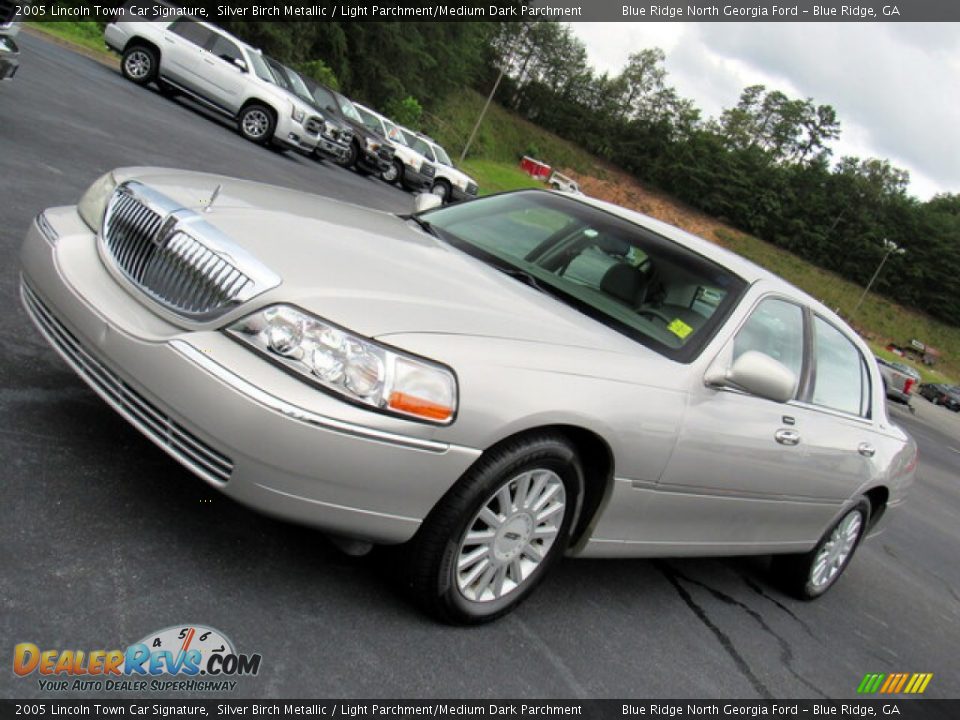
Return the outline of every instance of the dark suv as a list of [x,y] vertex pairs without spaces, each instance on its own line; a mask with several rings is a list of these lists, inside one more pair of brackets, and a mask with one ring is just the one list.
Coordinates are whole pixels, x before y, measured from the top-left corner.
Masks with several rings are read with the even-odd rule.
[[354,131],[349,153],[338,164],[379,175],[392,167],[395,151],[393,146],[388,140],[365,125],[361,116],[350,100],[341,94],[327,87],[309,79],[305,79],[316,102],[316,106],[328,116],[333,116],[342,123],[347,124]]

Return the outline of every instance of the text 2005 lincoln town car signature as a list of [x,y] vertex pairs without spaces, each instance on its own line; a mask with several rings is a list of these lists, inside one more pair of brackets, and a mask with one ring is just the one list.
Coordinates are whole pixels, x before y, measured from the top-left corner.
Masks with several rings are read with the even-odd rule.
[[862,537],[901,504],[916,467],[916,444],[886,417],[881,378],[866,346],[830,310],[778,278],[705,241],[636,213],[588,198],[538,191],[510,193],[409,216],[395,216],[283,189],[212,175],[151,168],[115,170],[94,183],[75,207],[50,208],[36,217],[22,250],[22,299],[32,320],[73,369],[131,423],[189,469],[226,494],[266,513],[310,524],[342,537],[380,544],[406,543],[404,576],[424,606],[451,622],[479,622],[503,614],[528,594],[561,555],[596,557],[774,554],[780,577],[800,597],[818,597],[840,576]]

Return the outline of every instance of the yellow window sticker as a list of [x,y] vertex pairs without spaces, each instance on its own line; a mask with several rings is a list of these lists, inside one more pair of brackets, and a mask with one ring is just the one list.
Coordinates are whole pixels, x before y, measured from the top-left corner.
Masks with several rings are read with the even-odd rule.
[[693,328],[678,318],[672,321],[666,328],[683,340],[693,331]]

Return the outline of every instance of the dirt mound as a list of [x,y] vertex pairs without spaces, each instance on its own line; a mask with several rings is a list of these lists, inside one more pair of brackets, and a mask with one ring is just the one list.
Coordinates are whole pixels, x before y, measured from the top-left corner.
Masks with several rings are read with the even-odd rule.
[[634,178],[624,172],[611,168],[604,168],[604,179],[580,174],[572,170],[565,169],[561,172],[575,179],[584,193],[590,196],[641,212],[657,219],[676,226],[720,245],[724,245],[715,232],[720,229],[739,234],[735,229],[716,220],[669,197],[646,188]]

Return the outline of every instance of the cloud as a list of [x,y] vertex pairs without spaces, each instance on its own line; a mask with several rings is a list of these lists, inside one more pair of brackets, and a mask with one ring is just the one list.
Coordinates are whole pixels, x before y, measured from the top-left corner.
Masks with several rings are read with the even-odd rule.
[[911,192],[925,198],[936,192],[960,191],[960,132],[960,93],[956,92],[960,75],[960,36],[955,25],[901,23],[623,23],[615,24],[573,24],[574,31],[585,42],[591,62],[599,69],[617,73],[631,51],[655,45],[665,50],[670,80],[681,95],[692,98],[708,117],[735,104],[742,88],[757,83],[836,108],[843,134],[833,147],[835,158],[848,154],[886,158],[911,172]]

